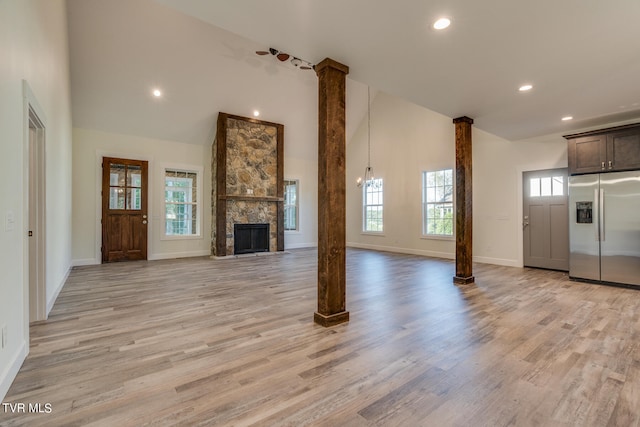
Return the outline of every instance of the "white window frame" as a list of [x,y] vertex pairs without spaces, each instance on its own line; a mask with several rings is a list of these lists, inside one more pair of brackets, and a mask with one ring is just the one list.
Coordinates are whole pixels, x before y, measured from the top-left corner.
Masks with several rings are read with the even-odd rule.
[[[424,239],[449,240],[455,240],[455,177],[453,168],[443,168],[445,169],[431,170],[426,170],[422,172],[422,233],[421,237]],[[429,205],[434,205],[447,204],[450,202],[428,202],[427,199],[428,188],[437,188],[435,187],[428,187],[428,175],[447,171],[451,171],[451,186],[452,190],[451,205],[452,216],[451,221],[452,234],[432,234],[428,233],[428,217],[427,217]]]
[[[161,196],[162,204],[162,217],[161,240],[181,240],[202,239],[203,197],[203,166],[166,164],[161,166],[161,186],[162,192]],[[196,201],[194,204],[196,208],[196,228],[195,233],[186,235],[166,235],[166,229],[167,225],[166,220],[166,212],[167,206],[165,194],[166,188],[166,172],[172,171],[192,173],[196,173]]]
[[[293,207],[295,210],[295,228],[287,229],[285,223],[285,233],[289,234],[299,232],[300,229],[299,214],[300,184],[300,179],[284,179],[284,211],[286,212],[286,207]],[[287,204],[287,196],[286,187],[289,182],[295,183],[295,203],[291,204]]]
[[[383,235],[384,231],[384,182],[383,178],[375,178],[364,183],[362,195],[362,233],[364,234]],[[367,211],[367,207],[376,207],[380,207],[382,214],[382,220],[380,223],[381,230],[371,230],[367,229],[368,222]],[[367,204],[367,191],[369,188],[373,188],[377,185],[381,186],[378,191],[380,194],[380,203]]]

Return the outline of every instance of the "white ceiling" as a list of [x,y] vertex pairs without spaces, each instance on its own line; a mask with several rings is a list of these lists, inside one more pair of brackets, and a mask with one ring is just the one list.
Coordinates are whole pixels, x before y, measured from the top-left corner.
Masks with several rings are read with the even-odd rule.
[[[247,116],[256,107],[272,112],[265,120],[287,122],[305,102],[316,108],[315,75],[275,61],[271,56],[259,57],[253,53],[271,46],[317,64],[327,56],[349,66],[348,134],[352,134],[366,108],[366,84],[451,117],[470,116],[479,129],[513,140],[607,124],[640,117],[640,0],[542,0],[525,2],[509,0],[403,0],[390,1],[352,0],[68,0],[74,126],[202,144],[209,142],[218,110]],[[444,14],[452,19],[451,27],[438,33],[429,24]],[[155,84],[166,88],[166,99],[154,100],[147,94]],[[532,91],[522,94],[516,89],[525,82],[535,85]],[[559,120],[568,114],[575,118],[570,123]]]

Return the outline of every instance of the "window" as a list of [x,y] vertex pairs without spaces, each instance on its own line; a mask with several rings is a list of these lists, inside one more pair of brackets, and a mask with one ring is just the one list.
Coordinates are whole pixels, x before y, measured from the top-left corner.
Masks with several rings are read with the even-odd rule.
[[363,232],[383,232],[383,180],[380,178],[367,181],[363,187]]
[[444,170],[423,172],[423,235],[432,236],[453,236],[454,228],[453,189],[453,173],[452,169],[446,169]]
[[199,172],[182,170],[165,169],[165,236],[196,236],[200,234],[199,225],[199,211],[198,207],[199,199],[198,195],[199,191]]
[[141,166],[133,165],[129,165],[113,163],[110,167],[109,177],[110,183],[109,209],[120,210],[118,209],[135,210],[142,210],[142,177]]
[[530,178],[530,197],[560,196],[564,196],[564,176],[552,176],[554,177]]
[[284,229],[287,231],[298,231],[298,194],[299,180],[284,180]]

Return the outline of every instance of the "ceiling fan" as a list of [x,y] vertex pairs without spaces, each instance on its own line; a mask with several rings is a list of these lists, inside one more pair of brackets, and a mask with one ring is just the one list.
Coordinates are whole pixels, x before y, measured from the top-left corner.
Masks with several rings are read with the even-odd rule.
[[255,52],[256,54],[262,56],[271,54],[277,58],[280,62],[284,62],[290,59],[291,64],[298,68],[302,70],[311,70],[315,68],[315,66],[309,62],[283,52],[277,50],[273,48],[269,48],[268,51],[260,50]]

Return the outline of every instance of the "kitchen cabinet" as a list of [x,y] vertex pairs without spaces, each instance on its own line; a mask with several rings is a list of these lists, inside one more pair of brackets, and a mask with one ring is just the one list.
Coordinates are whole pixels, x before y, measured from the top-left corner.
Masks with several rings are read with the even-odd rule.
[[635,124],[563,136],[568,140],[568,161],[569,171],[571,175],[620,171],[640,169],[640,124]]

